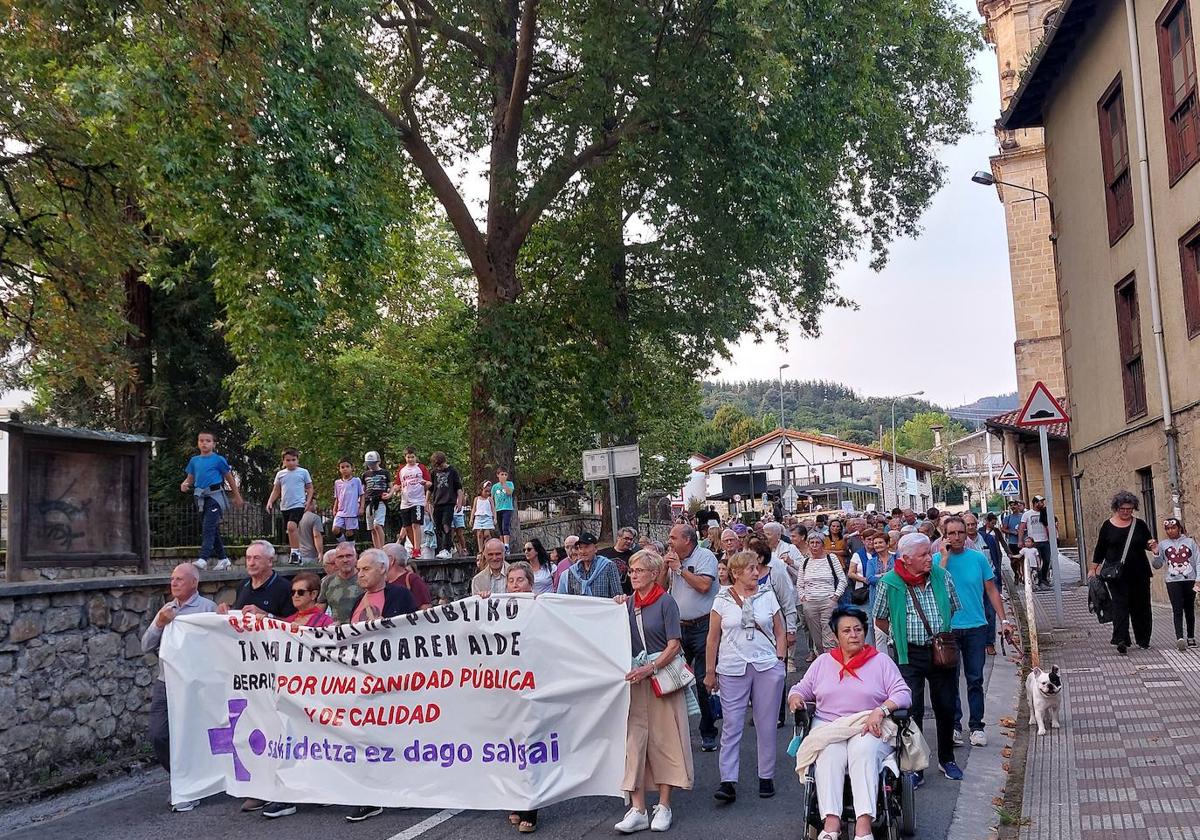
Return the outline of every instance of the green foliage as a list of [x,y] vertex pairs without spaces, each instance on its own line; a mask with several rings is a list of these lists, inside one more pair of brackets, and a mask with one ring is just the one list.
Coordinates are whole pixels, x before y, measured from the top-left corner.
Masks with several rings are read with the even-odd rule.
[[[934,448],[935,435],[932,427],[938,425],[942,427],[941,433],[944,446],[968,434],[969,430],[962,424],[950,418],[946,413],[937,411],[923,411],[915,414],[896,429],[896,451],[903,454],[918,452],[927,452]],[[890,449],[892,445],[890,430],[884,433],[884,448]]]

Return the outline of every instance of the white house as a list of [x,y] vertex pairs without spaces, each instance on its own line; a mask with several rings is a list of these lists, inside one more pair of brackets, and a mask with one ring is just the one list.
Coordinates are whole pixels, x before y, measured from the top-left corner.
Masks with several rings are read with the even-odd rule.
[[778,429],[703,463],[695,469],[707,475],[707,499],[729,501],[737,494],[746,499],[761,499],[762,493],[785,494],[790,485],[799,497],[807,497],[824,509],[837,508],[847,501],[860,511],[872,505],[879,510],[903,507],[925,510],[932,502],[932,474],[940,469],[935,465],[903,456],[897,456],[895,477],[892,470],[892,456],[880,449],[847,442],[830,435],[816,435],[790,430]]
[[690,471],[688,479],[670,498],[673,510],[677,512],[687,509],[693,501],[705,502],[707,494],[707,475],[698,468],[707,461],[706,457],[698,453],[692,453],[687,460]]

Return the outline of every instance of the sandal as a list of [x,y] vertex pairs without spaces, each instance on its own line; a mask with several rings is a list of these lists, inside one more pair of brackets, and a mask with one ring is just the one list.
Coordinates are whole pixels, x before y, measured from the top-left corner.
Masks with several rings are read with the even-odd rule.
[[518,825],[518,831],[521,833],[532,833],[536,831],[538,823],[529,821],[520,821]]
[[508,819],[511,825],[517,826],[520,822],[519,815],[515,812],[509,812]]

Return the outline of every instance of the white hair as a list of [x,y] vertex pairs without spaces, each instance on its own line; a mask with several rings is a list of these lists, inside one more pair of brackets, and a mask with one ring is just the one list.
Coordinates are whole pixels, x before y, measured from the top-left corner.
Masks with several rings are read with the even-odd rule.
[[272,560],[276,557],[277,551],[275,545],[266,539],[255,539],[248,545],[247,550],[248,551],[250,547],[257,546],[261,548],[268,553]]
[[898,543],[897,550],[898,555],[904,557],[910,557],[915,556],[915,550],[923,546],[931,548],[931,543],[929,539],[925,534],[919,533],[908,533],[901,537]]
[[390,562],[389,558],[386,552],[381,549],[373,548],[364,550],[359,556],[359,560],[367,560],[375,564],[380,571],[386,571]]
[[406,566],[409,559],[409,553],[406,547],[398,543],[388,543],[383,546],[382,550],[393,560],[400,566]]
[[783,526],[777,522],[772,521],[764,524],[763,528],[765,532],[781,537],[784,532]]

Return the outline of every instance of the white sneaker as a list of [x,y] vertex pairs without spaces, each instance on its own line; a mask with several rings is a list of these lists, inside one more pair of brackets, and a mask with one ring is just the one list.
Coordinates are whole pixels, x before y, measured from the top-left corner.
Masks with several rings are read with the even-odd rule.
[[671,827],[672,821],[672,812],[670,808],[661,804],[653,806],[653,816],[650,826],[650,830],[656,832],[661,832],[666,831]]
[[970,735],[970,745],[976,747],[983,747],[987,746],[987,736],[983,730],[973,730]]
[[953,746],[964,746],[964,739],[961,730],[954,729],[952,734]]
[[208,560],[201,558],[193,561],[193,565],[197,568],[201,570],[206,570],[208,567]]
[[221,558],[214,567],[214,571],[224,571],[229,570],[232,566],[232,561],[228,558]]
[[177,813],[189,812],[197,806],[198,801],[184,801],[171,806],[171,811]]
[[435,555],[437,559],[452,559],[452,554],[448,549],[444,549]]
[[614,826],[615,830],[624,834],[630,834],[638,831],[645,830],[650,827],[650,822],[646,812],[631,807],[623,819]]

